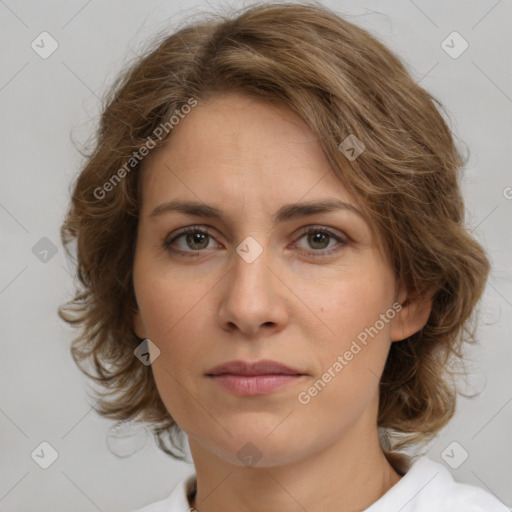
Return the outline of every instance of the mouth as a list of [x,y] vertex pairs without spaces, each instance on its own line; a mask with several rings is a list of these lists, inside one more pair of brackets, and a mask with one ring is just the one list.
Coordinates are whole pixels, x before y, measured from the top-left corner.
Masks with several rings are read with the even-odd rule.
[[305,378],[306,374],[297,369],[285,365],[276,361],[264,360],[256,362],[248,362],[237,360],[217,366],[206,373],[208,377],[225,389],[237,395],[252,396],[264,395],[276,391]]

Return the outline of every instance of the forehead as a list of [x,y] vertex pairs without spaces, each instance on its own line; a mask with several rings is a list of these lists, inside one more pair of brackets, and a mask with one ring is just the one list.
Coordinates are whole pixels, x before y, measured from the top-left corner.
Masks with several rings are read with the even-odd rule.
[[214,97],[204,102],[199,101],[197,106],[179,122],[164,145],[150,153],[142,162],[142,207],[145,214],[158,203],[175,199],[183,199],[222,204],[225,209],[243,203],[246,207],[263,208],[274,212],[277,204],[325,199],[326,195],[349,203],[356,204],[330,166],[319,141],[300,117],[287,107],[279,104],[272,104],[238,94],[231,93]]

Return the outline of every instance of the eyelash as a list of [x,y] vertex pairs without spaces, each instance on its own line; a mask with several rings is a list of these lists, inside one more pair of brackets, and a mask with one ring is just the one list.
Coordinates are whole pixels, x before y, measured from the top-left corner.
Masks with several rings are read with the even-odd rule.
[[[214,238],[208,230],[206,230],[199,226],[190,226],[177,231],[163,242],[164,250],[188,257],[198,257],[204,250],[197,250],[185,251],[172,248],[173,243],[184,235],[192,233],[199,233]],[[317,258],[328,257],[340,251],[344,246],[348,244],[348,241],[333,232],[327,228],[310,227],[302,231],[298,239],[299,240],[305,236],[314,233],[321,233],[335,239],[339,243],[340,247],[334,249],[332,248],[328,250],[319,250],[307,253],[308,256],[316,257]]]

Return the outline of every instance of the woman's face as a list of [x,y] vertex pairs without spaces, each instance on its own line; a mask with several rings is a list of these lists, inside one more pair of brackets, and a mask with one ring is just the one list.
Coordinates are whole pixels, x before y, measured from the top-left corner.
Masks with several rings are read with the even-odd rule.
[[[188,435],[190,444],[236,465],[245,464],[243,454],[261,456],[258,466],[269,466],[297,460],[324,449],[343,438],[363,441],[376,432],[379,381],[392,341],[402,339],[421,328],[428,314],[412,321],[398,305],[406,298],[396,287],[393,272],[382,256],[364,218],[355,211],[356,203],[333,173],[320,146],[305,124],[290,110],[231,93],[200,103],[180,122],[165,145],[148,155],[142,165],[143,192],[134,265],[134,285],[139,311],[133,322],[138,337],[150,339],[161,352],[151,365],[159,392],[170,414]],[[294,369],[300,376],[253,377],[236,375],[210,376],[213,367],[235,360],[250,362],[263,360],[273,360]],[[336,200],[351,206],[316,212],[289,206]],[[201,203],[195,213],[171,209],[170,201]],[[186,227],[200,230],[182,234]]]

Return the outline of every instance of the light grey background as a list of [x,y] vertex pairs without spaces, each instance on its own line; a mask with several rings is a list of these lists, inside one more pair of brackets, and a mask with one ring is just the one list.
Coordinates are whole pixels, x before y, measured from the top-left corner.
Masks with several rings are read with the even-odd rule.
[[[169,34],[181,19],[203,10],[215,10],[229,3],[143,0],[132,1],[62,0],[53,2],[0,0],[0,59],[1,157],[0,222],[1,235],[0,312],[1,353],[0,368],[0,511],[128,511],[166,496],[194,467],[173,460],[158,450],[149,436],[144,447],[129,457],[119,458],[108,449],[106,440],[112,423],[92,412],[85,379],[72,362],[68,347],[73,333],[57,317],[56,310],[73,292],[72,270],[60,246],[59,229],[69,198],[70,185],[83,160],[72,141],[80,148],[96,128],[101,96],[125,63],[139,53],[154,34],[168,26]],[[507,506],[512,507],[512,340],[512,247],[511,243],[512,197],[511,148],[512,116],[512,67],[510,63],[512,6],[510,0],[454,1],[399,0],[361,1],[352,0],[323,2],[373,32],[404,58],[415,79],[440,99],[451,114],[453,130],[471,149],[471,158],[463,179],[469,225],[492,259],[493,268],[482,305],[481,342],[467,353],[473,359],[474,376],[460,386],[468,392],[484,389],[477,399],[459,399],[457,414],[429,448],[429,457],[446,465],[457,480],[477,485],[497,495]],[[455,60],[444,51],[440,43],[455,30],[469,43],[469,48]],[[30,455],[44,440],[58,452],[58,459],[47,469],[40,468]],[[45,60],[30,47],[44,30],[58,42],[58,49]],[[31,250],[45,236],[57,246],[57,253],[43,263]],[[449,467],[465,453],[470,457],[456,469]],[[124,450],[134,448],[133,439],[124,440]],[[458,445],[445,450],[454,440]]]

